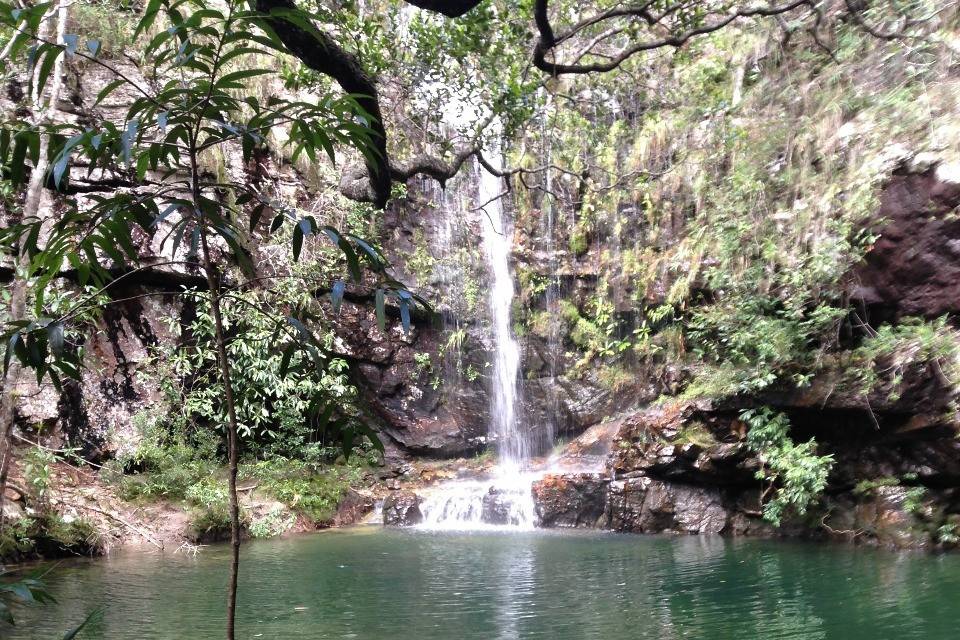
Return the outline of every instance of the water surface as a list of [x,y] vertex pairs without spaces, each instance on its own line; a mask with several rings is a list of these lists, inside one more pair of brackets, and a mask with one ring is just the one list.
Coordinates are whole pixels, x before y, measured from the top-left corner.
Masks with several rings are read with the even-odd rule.
[[[243,547],[238,638],[356,638],[364,640],[643,639],[777,640],[786,638],[859,640],[959,638],[960,556],[933,556],[820,545],[697,537],[673,538],[592,533],[403,531],[369,527],[280,540],[252,542]],[[228,548],[211,546],[194,558],[173,554],[121,552],[105,559],[62,563],[46,577],[61,606],[20,610],[20,626],[8,638],[55,638],[93,607],[105,607],[104,618],[86,638],[179,640],[221,638]]]

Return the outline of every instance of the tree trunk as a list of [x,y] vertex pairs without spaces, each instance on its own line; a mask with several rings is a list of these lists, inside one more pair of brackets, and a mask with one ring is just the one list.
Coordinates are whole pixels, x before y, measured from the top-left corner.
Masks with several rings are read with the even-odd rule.
[[232,556],[227,599],[227,640],[234,640],[236,601],[239,567],[240,531],[239,504],[237,490],[238,460],[238,428],[231,379],[231,370],[229,358],[226,349],[226,340],[221,313],[219,280],[212,264],[205,230],[201,227],[201,240],[204,267],[209,289],[209,296],[215,331],[215,340],[219,366],[224,388],[224,401],[226,405],[228,417],[227,432],[228,456],[228,480],[229,508],[231,524],[231,544]]
[[[224,401],[227,411],[228,485],[232,556],[228,587],[226,636],[228,640],[235,640],[236,601],[239,569],[240,529],[239,503],[237,491],[238,457],[238,428],[231,377],[231,367],[226,345],[226,340],[220,304],[221,298],[220,280],[211,257],[205,221],[198,218],[203,266],[207,282],[211,311],[214,323],[217,358],[224,389]],[[197,132],[193,131],[190,142],[191,193],[195,212],[199,216],[201,195],[199,166],[197,150]]]
[[[16,387],[23,369],[14,357],[1,381],[0,402],[0,531],[3,527],[3,514],[5,489],[13,454],[12,434],[17,397]],[[48,152],[49,136],[41,135],[40,149],[36,165],[33,169],[27,187],[21,219],[35,218],[39,214],[45,194],[44,184],[50,163]],[[48,121],[57,104],[62,85],[63,54],[55,61],[47,103],[43,104],[43,96],[37,94],[33,80],[30,93],[36,106],[36,124],[40,125]],[[26,315],[27,281],[24,276],[29,264],[29,258],[22,252],[15,257],[16,268],[11,286],[11,299],[8,318],[21,319]],[[67,18],[68,3],[62,1],[53,7],[40,26],[41,37],[50,37],[51,22],[56,15],[56,41],[63,44]]]

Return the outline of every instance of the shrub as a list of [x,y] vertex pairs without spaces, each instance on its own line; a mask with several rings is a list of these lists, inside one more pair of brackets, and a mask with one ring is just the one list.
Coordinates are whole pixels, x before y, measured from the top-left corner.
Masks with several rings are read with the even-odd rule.
[[607,364],[600,367],[597,374],[598,380],[603,387],[614,392],[620,392],[629,388],[637,376],[624,367],[620,365]]
[[768,407],[741,411],[740,418],[748,424],[747,444],[759,457],[762,467],[757,473],[757,478],[767,483],[763,496],[763,517],[776,526],[780,526],[783,516],[790,514],[803,516],[811,504],[816,501],[826,486],[827,478],[834,462],[832,455],[817,456],[815,439],[796,445],[788,435],[789,421],[785,414],[775,412]]
[[299,460],[277,457],[244,466],[242,472],[245,477],[257,478],[259,487],[293,510],[314,522],[325,522],[333,518],[340,500],[351,484],[361,479],[363,467],[368,460],[352,457],[349,464],[324,467]]
[[[234,370],[232,380],[241,437],[245,451],[260,456],[295,456],[309,444],[325,442],[327,427],[336,420],[341,433],[363,433],[365,426],[355,405],[357,391],[348,380],[349,365],[342,358],[325,358],[321,369],[300,352],[292,353],[285,359],[284,351],[264,349],[264,345],[272,344],[277,327],[276,319],[259,310],[298,304],[297,293],[281,290],[272,292],[257,291],[235,294],[223,300],[223,317],[229,331],[235,335],[227,348]],[[197,296],[197,319],[188,329],[194,345],[184,349],[172,342],[156,352],[157,378],[171,412],[168,429],[192,432],[217,429],[227,423],[223,398],[223,388],[217,368],[213,322],[205,296]]]
[[132,4],[113,0],[104,0],[99,2],[94,0],[87,0],[72,4],[69,29],[71,33],[87,34],[100,42],[100,55],[104,57],[118,57],[126,51],[129,45],[129,35],[133,30],[136,20],[135,8]]
[[578,224],[573,230],[569,238],[568,244],[570,252],[576,257],[580,257],[586,254],[589,249],[589,239],[587,234]]
[[22,556],[31,552],[34,548],[33,531],[34,523],[33,519],[24,517],[13,521],[5,521],[0,533],[0,561],[16,561]]
[[276,507],[262,517],[254,521],[250,524],[249,531],[250,535],[255,538],[265,538],[274,537],[282,534],[292,528],[295,523],[296,519],[292,514],[285,513],[282,508]]
[[716,438],[702,422],[693,422],[684,424],[672,440],[672,444],[683,445],[690,444],[705,448],[709,447],[717,443]]
[[[201,539],[221,539],[229,533],[230,527],[229,497],[226,481],[215,476],[208,475],[198,481],[186,490],[184,497],[192,505],[191,512],[191,525],[197,537]],[[241,514],[241,519],[246,520],[245,515]]]
[[956,331],[948,326],[946,316],[930,321],[919,318],[908,317],[901,319],[897,325],[882,325],[854,351],[851,365],[847,369],[847,375],[863,393],[868,393],[885,382],[890,383],[890,400],[896,400],[900,391],[899,386],[908,370],[930,366],[938,378],[955,381],[960,354],[960,337]]

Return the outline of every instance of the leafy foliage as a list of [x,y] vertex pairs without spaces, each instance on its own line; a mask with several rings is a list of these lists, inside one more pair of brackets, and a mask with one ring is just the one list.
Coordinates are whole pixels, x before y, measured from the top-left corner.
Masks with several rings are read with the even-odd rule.
[[833,464],[833,455],[816,456],[817,443],[813,439],[796,445],[789,436],[789,420],[785,414],[776,412],[766,407],[741,411],[740,418],[748,424],[747,444],[759,457],[763,467],[757,472],[757,478],[767,483],[763,508],[764,518],[778,527],[786,515],[802,516],[817,499],[826,486],[828,476]]
[[[64,324],[93,302],[82,298],[74,308],[54,318],[46,315],[42,292],[65,264],[76,269],[81,287],[91,283],[102,293],[114,282],[110,268],[135,266],[141,258],[133,230],[152,236],[162,233],[161,249],[172,257],[168,264],[195,263],[207,249],[207,235],[215,236],[245,276],[255,277],[247,240],[265,216],[271,217],[270,233],[289,226],[294,261],[299,257],[307,237],[323,235],[343,254],[351,281],[360,284],[364,268],[375,277],[376,300],[381,311],[388,298],[395,298],[405,327],[409,330],[411,305],[424,303],[387,274],[388,265],[380,252],[362,238],[320,225],[312,216],[246,183],[224,182],[203,172],[199,159],[227,145],[239,145],[245,162],[268,143],[270,133],[282,130],[293,159],[303,153],[316,163],[320,155],[336,160],[335,145],[346,145],[370,154],[369,129],[362,124],[367,116],[351,96],[321,96],[315,103],[273,96],[264,104],[254,96],[236,97],[246,80],[275,72],[260,63],[286,51],[259,14],[234,1],[219,11],[198,0],[172,3],[156,1],[150,3],[133,36],[152,34],[144,49],[150,76],[165,79],[154,92],[99,57],[101,42],[70,35],[60,44],[35,35],[47,3],[16,11],[5,5],[0,21],[16,31],[10,43],[10,60],[27,55],[29,68],[38,70],[38,92],[43,89],[55,61],[61,56],[74,57],[104,68],[115,77],[97,96],[100,103],[121,87],[135,96],[120,123],[105,119],[95,125],[68,123],[35,124],[14,118],[0,124],[0,163],[9,168],[8,177],[15,186],[26,181],[24,168],[37,161],[41,144],[48,144],[52,164],[49,186],[68,193],[71,168],[82,160],[88,171],[125,176],[120,182],[131,187],[108,196],[92,195],[89,206],[79,207],[75,198],[66,197],[67,213],[54,219],[28,219],[1,231],[0,240],[11,252],[27,254],[36,297],[35,320],[13,319],[4,334],[6,366],[13,357],[37,372],[38,381],[48,374],[56,385],[62,376],[77,378],[82,365],[79,352],[64,348]],[[298,340],[312,343],[312,335],[300,319],[290,318]],[[332,285],[332,303],[337,309],[347,287],[342,280]],[[281,15],[283,19],[303,23],[304,14],[292,10]],[[319,353],[315,342],[310,356]]]
[[14,580],[6,579],[6,571],[0,574],[0,623],[14,625],[15,621],[11,609],[11,605],[36,604],[48,604],[56,602],[52,595],[48,592],[43,582],[36,576],[31,576]]
[[[49,593],[41,575],[35,573],[22,578],[11,579],[8,572],[0,572],[0,625],[7,625],[16,626],[12,608],[16,606],[56,604],[56,599]],[[63,640],[69,640],[76,637],[88,625],[99,619],[102,614],[102,609],[94,609],[76,626],[64,633]]]
[[896,324],[884,324],[871,333],[851,355],[846,371],[847,377],[851,384],[866,394],[885,383],[889,389],[889,399],[896,400],[899,395],[901,384],[907,374],[932,375],[948,387],[955,380],[960,359],[960,341],[955,330],[949,326],[947,316],[930,321],[908,317],[902,319]]
[[[302,455],[307,447],[334,445],[342,438],[349,451],[362,438],[378,441],[368,418],[361,413],[355,388],[348,382],[346,361],[327,352],[332,334],[321,339],[324,349],[311,357],[298,349],[277,347],[275,336],[289,325],[281,310],[297,303],[309,304],[309,297],[291,287],[233,293],[223,298],[221,306],[225,326],[231,337],[226,350],[235,368],[232,384],[237,406],[240,435],[245,442],[245,449],[253,455]],[[195,321],[181,330],[188,347],[179,347],[174,343],[160,345],[154,358],[160,387],[165,392],[167,404],[180,424],[220,426],[226,423],[223,385],[217,370],[214,328],[208,302],[203,294],[186,294],[196,305]]]
[[331,465],[329,461],[275,457],[245,466],[242,471],[243,476],[259,480],[259,487],[293,510],[315,523],[327,523],[331,521],[341,498],[350,486],[359,482],[368,461],[364,456],[358,454],[342,465]]

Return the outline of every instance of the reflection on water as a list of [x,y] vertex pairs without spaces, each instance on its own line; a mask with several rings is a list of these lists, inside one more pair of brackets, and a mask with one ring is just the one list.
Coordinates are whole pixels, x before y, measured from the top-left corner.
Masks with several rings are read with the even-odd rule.
[[[245,545],[243,555],[238,638],[360,638],[364,640],[653,639],[810,640],[943,639],[956,637],[955,610],[960,591],[960,557],[886,553],[865,549],[698,537],[677,538],[546,532],[450,532],[383,530],[375,527]],[[54,638],[91,608],[105,606],[105,616],[90,638],[195,639],[221,638],[228,548],[215,547],[194,558],[171,554],[120,553],[108,559],[63,563],[47,577],[61,606],[20,611],[21,627],[3,638]]]

